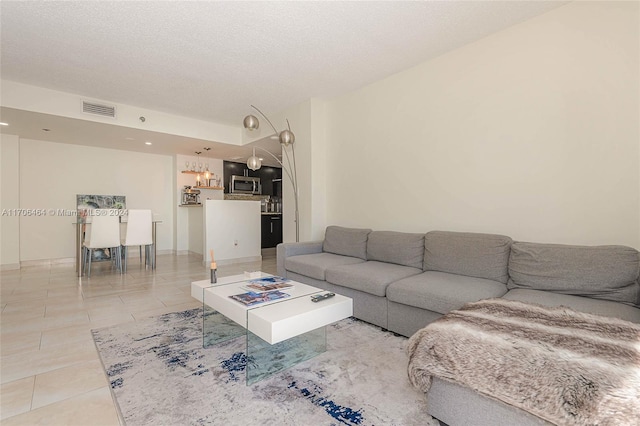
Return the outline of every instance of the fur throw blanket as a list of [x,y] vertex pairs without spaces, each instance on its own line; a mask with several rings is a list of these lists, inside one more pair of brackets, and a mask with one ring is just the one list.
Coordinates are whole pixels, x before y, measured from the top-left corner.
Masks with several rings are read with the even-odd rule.
[[482,394],[524,410],[552,423],[563,425],[640,425],[640,325],[622,320],[577,312],[565,307],[552,308],[502,299],[492,299],[468,304],[459,310],[451,312],[419,331],[410,338],[407,349],[409,357],[408,374],[413,385],[425,393],[429,390],[433,376],[468,387]]

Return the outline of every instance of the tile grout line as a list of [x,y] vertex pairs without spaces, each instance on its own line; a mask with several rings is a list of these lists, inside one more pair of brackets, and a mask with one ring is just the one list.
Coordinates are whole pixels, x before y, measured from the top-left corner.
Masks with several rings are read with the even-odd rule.
[[33,377],[33,381],[31,395],[31,399],[29,405],[29,411],[32,411],[33,407],[33,403],[35,392],[37,375],[35,375],[31,377]]
[[[71,276],[73,268],[64,270],[60,268],[55,269],[55,280],[51,269],[32,270],[19,276],[20,283],[13,284],[9,294],[18,298],[17,302],[30,302],[43,299],[43,296],[29,294],[38,290],[44,297],[44,316],[50,315],[55,316],[56,306],[65,304],[74,305],[74,291],[62,291],[69,283],[74,282],[69,288],[74,288],[80,291],[80,311],[85,314],[79,316],[88,320],[89,329],[96,328],[89,313],[90,302],[97,302],[97,310],[104,302],[105,307],[118,305],[126,308],[124,301],[131,292],[140,292],[140,302],[150,301],[156,304],[159,310],[169,310],[175,305],[167,304],[174,299],[173,291],[178,298],[189,294],[189,283],[205,277],[200,261],[176,262],[177,258],[171,257],[174,261],[168,263],[165,269],[157,273],[148,274],[144,271],[134,275],[128,274],[121,280],[110,282],[99,280],[92,283],[78,282]],[[27,377],[32,377],[31,398],[28,405],[33,412],[37,376],[57,370],[56,368]],[[48,350],[45,344],[44,324],[38,326],[39,336],[37,351]],[[57,331],[75,325],[75,320],[68,324],[60,324],[47,331]],[[139,321],[129,310],[127,314],[130,321]],[[61,345],[68,338],[63,332],[59,336]],[[108,291],[104,294],[99,293],[107,286],[111,287],[112,291]],[[167,303],[156,296],[157,289],[162,297],[166,297]],[[90,386],[93,390],[86,390],[76,396],[95,391],[94,386]],[[59,368],[74,368],[79,362]],[[8,303],[3,303],[2,310],[7,309]],[[48,284],[42,285],[48,275]],[[98,328],[112,326],[112,324],[99,326]],[[266,262],[269,269],[273,262]],[[258,264],[250,267],[261,269]],[[55,297],[55,300],[48,302],[47,299]],[[147,317],[139,314],[140,320]],[[67,401],[70,397],[56,402]],[[35,409],[38,410],[51,404]],[[25,409],[27,404],[24,397]],[[92,297],[86,297],[92,293]],[[168,291],[164,292],[165,287]]]

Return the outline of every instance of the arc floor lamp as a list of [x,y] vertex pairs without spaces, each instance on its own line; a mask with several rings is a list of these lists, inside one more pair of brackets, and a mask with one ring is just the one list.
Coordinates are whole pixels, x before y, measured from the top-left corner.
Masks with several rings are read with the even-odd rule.
[[[298,196],[298,188],[297,173],[295,157],[295,136],[290,127],[288,119],[286,119],[287,125],[286,130],[278,131],[266,115],[256,107],[251,105],[254,110],[267,121],[278,137],[286,160],[286,165],[272,153],[261,147],[254,147],[252,156],[247,159],[247,166],[252,170],[259,170],[262,164],[260,158],[256,157],[255,152],[256,148],[265,152],[270,155],[279,163],[291,182],[294,191],[295,213],[296,242],[299,242],[299,219]],[[251,131],[259,128],[259,121],[257,117],[253,115],[249,115],[245,117],[243,122],[244,128]],[[291,157],[288,155],[291,150]]]

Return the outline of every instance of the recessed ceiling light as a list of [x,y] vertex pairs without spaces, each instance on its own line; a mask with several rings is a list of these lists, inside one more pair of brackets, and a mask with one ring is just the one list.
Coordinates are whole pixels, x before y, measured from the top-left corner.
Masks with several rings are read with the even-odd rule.
[[125,140],[133,141],[136,139],[131,137],[126,137]]
[[147,141],[146,140],[145,145],[152,145],[152,142]]
[[261,161],[264,161],[264,158],[259,157],[260,162]]
[[243,158],[239,156],[234,156],[236,157],[231,157],[230,160],[238,160]]
[[0,122],[0,126],[8,126],[9,124],[5,122]]

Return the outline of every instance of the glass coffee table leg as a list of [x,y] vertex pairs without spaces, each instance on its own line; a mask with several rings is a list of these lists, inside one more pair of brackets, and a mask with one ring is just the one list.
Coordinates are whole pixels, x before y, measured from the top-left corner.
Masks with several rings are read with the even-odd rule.
[[245,335],[246,331],[245,328],[239,325],[234,322],[205,304],[203,304],[203,324],[202,328],[203,332],[203,348],[208,348],[216,344]]
[[251,332],[247,331],[247,341],[246,350],[247,356],[246,379],[246,384],[249,385],[318,355],[326,351],[326,327],[322,327],[317,329],[273,345],[270,344]]

